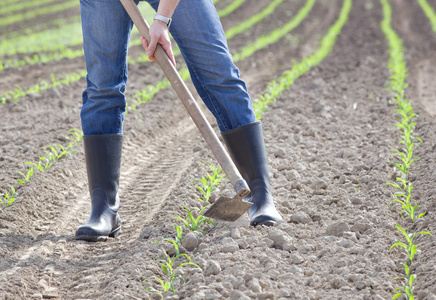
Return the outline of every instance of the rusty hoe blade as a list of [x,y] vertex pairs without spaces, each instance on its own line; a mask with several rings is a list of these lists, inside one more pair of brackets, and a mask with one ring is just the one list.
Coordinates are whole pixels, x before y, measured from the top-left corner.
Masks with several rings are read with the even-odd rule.
[[242,199],[249,194],[250,191],[245,181],[241,180],[236,183],[234,187],[237,193],[237,194],[234,198],[230,198],[222,196],[202,215],[211,218],[225,221],[234,222],[247,211],[253,204]]

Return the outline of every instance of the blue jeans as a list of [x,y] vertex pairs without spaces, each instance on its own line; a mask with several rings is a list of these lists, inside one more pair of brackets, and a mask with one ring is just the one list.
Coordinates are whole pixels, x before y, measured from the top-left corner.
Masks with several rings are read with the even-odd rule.
[[[239,76],[239,71],[232,61],[223,29],[213,4],[211,0],[181,0],[172,16],[173,20],[169,30],[180,49],[189,70],[195,87],[205,104],[215,117],[221,131],[226,131],[256,121],[251,100],[244,82]],[[133,24],[119,0],[80,0],[84,46],[87,74],[87,87],[83,94],[83,104],[81,112],[82,129],[85,135],[122,133],[126,102],[124,94],[127,81],[127,53],[130,35]],[[160,0],[146,0],[156,11]]]

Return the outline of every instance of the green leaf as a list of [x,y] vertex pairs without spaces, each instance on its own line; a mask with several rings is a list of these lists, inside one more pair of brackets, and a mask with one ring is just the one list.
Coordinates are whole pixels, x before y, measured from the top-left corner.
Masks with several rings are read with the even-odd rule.
[[167,275],[169,275],[168,269],[166,265],[163,264],[162,267],[163,272]]
[[175,219],[181,220],[185,225],[186,225],[190,223],[184,219],[180,217],[175,217]]
[[418,216],[418,219],[426,215],[428,213],[426,212],[422,213]]
[[391,246],[389,250],[389,251],[393,248],[397,246],[399,246],[403,248],[403,249],[407,251],[407,247],[406,244],[405,244],[401,242],[397,242]]
[[432,235],[430,232],[422,231],[417,233],[418,234],[423,234]]

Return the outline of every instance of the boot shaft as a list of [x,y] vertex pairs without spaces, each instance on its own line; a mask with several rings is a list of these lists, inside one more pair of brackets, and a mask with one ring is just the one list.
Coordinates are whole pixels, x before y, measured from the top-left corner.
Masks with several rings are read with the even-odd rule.
[[270,183],[268,169],[268,163],[262,129],[260,121],[247,124],[231,130],[222,133],[223,138],[232,159],[243,177],[247,182],[251,190],[254,184],[259,183],[269,190]]
[[103,189],[108,195],[108,199],[115,199],[118,191],[120,171],[123,134],[106,134],[104,135],[88,135],[83,137],[86,163],[88,178],[89,188],[91,195],[95,189]]

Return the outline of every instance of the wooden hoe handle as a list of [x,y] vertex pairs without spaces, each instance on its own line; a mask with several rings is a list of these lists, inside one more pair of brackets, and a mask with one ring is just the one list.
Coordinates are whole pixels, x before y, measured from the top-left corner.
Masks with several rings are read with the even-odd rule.
[[[242,199],[250,192],[249,188],[247,184],[240,174],[238,170],[221,143],[190,92],[174,66],[170,60],[162,47],[158,44],[155,51],[154,56],[180,99],[204,138],[227,177],[234,187],[237,194],[235,197]],[[133,0],[120,0],[141,35],[150,42],[149,31],[149,27]]]

